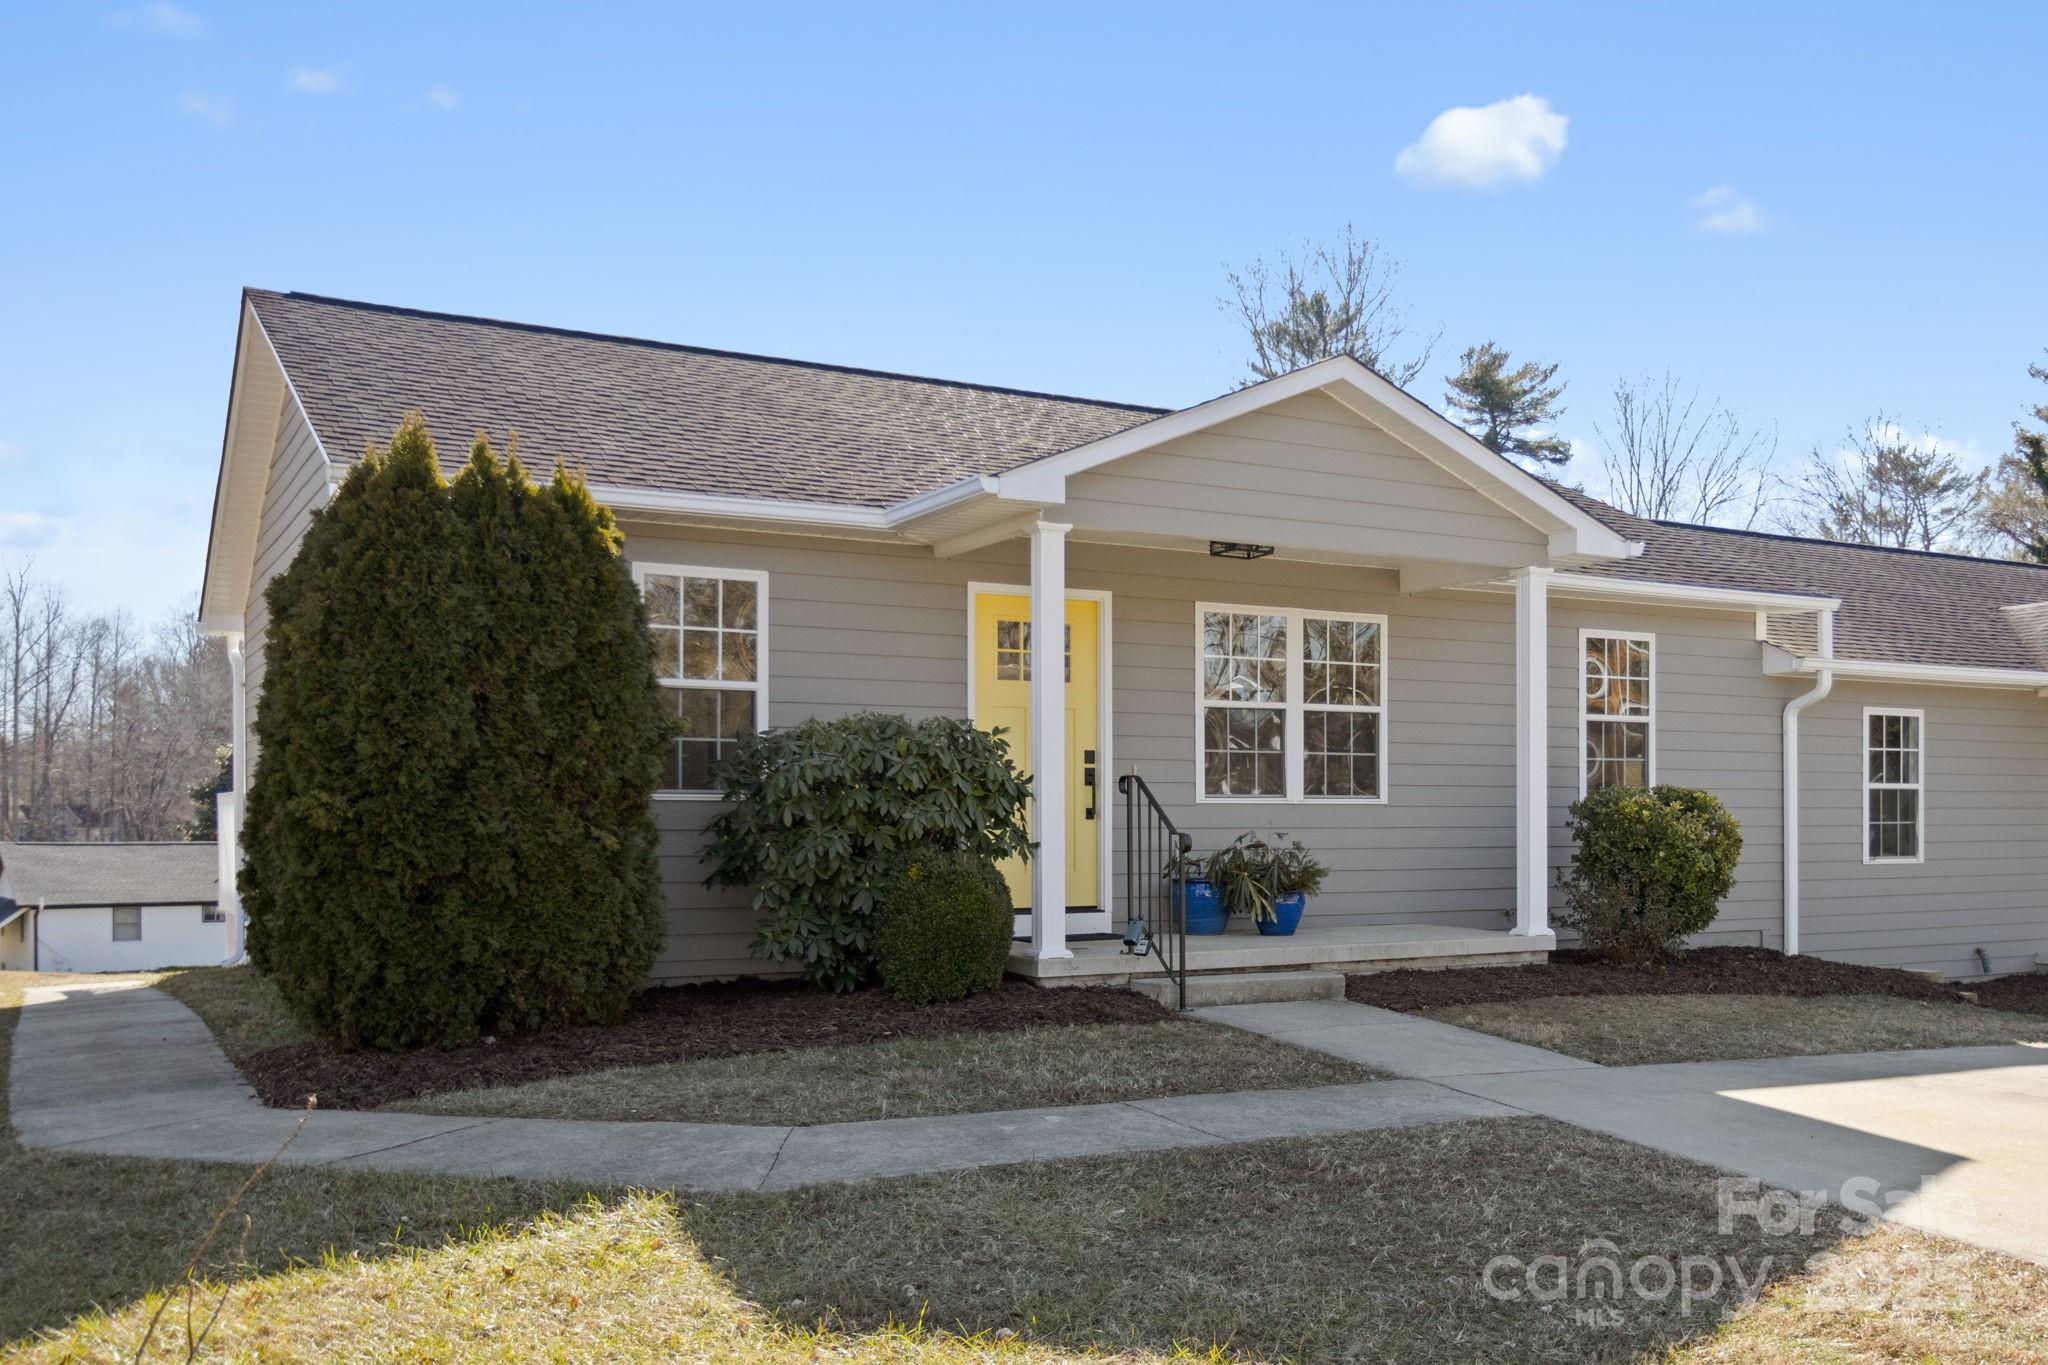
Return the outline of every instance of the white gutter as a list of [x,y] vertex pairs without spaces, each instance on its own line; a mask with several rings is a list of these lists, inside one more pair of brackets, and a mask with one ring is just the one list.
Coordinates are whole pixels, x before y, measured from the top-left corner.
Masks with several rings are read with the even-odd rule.
[[1833,659],[1834,611],[1821,611],[1818,621],[1819,652],[1816,682],[1811,691],[1787,701],[1783,715],[1782,799],[1783,951],[1787,956],[1800,953],[1800,846],[1799,717],[1806,708],[1826,698],[1834,682]]
[[1826,657],[1799,656],[1774,645],[1765,647],[1764,672],[1771,675],[1831,673],[1844,680],[1864,680],[1935,685],[2048,689],[2048,671],[2024,669],[1937,665],[1834,658],[1830,647]]
[[1834,597],[1708,587],[1559,571],[1550,582],[1552,595],[1626,599],[1651,603],[1773,613],[1833,612],[1841,607],[1841,600]]

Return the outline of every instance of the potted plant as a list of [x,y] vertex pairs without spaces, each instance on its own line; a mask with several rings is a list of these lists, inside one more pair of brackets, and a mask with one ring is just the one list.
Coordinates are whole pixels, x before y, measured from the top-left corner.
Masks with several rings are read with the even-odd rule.
[[1190,854],[1171,857],[1161,875],[1170,879],[1177,875],[1182,879],[1178,885],[1185,932],[1191,935],[1220,935],[1226,930],[1229,915],[1217,885],[1207,876],[1204,861]]
[[1203,867],[1203,875],[1218,891],[1224,913],[1250,914],[1259,934],[1271,936],[1291,935],[1297,930],[1308,896],[1318,891],[1329,870],[1299,841],[1277,833],[1272,843],[1248,831],[1208,857]]
[[1274,892],[1272,911],[1268,916],[1257,921],[1258,932],[1268,935],[1292,935],[1304,914],[1307,898],[1319,892],[1328,873],[1328,867],[1316,859],[1304,844],[1278,833],[1271,849],[1270,877]]

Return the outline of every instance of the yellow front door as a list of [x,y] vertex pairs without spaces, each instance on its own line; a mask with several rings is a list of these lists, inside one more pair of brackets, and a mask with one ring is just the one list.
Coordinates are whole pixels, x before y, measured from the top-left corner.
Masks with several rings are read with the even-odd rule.
[[[1099,818],[1103,811],[1099,786],[1099,714],[1100,602],[1070,598],[1066,604],[1067,864],[1068,909],[1095,908],[1099,898]],[[985,731],[1003,727],[1013,763],[1030,772],[1031,729],[1030,604],[1025,595],[983,593],[976,595],[973,632],[976,724]],[[1003,868],[1019,913],[1031,906],[1031,876],[1023,860],[1010,860]]]

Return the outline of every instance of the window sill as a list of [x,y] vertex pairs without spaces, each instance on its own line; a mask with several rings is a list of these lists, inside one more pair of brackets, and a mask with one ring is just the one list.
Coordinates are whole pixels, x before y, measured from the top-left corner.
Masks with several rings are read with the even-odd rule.
[[717,802],[723,799],[723,793],[716,791],[656,791],[653,795],[653,800],[667,802]]

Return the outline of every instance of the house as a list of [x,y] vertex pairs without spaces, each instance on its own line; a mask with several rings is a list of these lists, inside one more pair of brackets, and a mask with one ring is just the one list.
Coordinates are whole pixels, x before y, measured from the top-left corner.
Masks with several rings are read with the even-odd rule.
[[1344,357],[1173,411],[250,289],[244,295],[202,603],[202,627],[228,638],[236,676],[236,765],[250,761],[248,718],[261,693],[266,588],[357,453],[421,408],[454,462],[471,431],[516,432],[529,463],[570,460],[620,519],[635,574],[649,588],[665,686],[692,733],[677,743],[658,803],[669,932],[657,975],[674,981],[750,972],[751,921],[737,898],[705,890],[696,854],[715,801],[707,769],[744,730],[871,708],[1005,725],[1033,784],[1041,856],[1019,877],[1019,972],[1047,981],[1110,971],[1127,892],[1153,875],[1125,861],[1151,835],[1117,786],[1132,774],[1201,850],[1248,828],[1297,834],[1334,868],[1293,950],[1318,963],[1529,961],[1552,948],[1553,869],[1566,860],[1565,808],[1592,785],[1657,781],[1710,788],[1742,822],[1746,844],[1735,889],[1706,940],[1964,975],[2032,969],[2048,937],[2048,569],[1642,520],[1530,475],[1364,366]]
[[0,969],[69,972],[137,971],[176,966],[216,965],[237,955],[233,926],[221,904],[217,878],[218,850],[213,842],[54,843],[0,842]]

